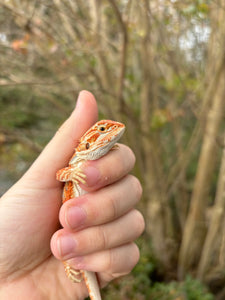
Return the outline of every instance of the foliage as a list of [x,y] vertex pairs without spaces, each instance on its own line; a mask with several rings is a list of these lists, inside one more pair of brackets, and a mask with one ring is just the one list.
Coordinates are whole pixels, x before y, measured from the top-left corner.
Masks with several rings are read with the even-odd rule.
[[155,300],[212,300],[214,299],[213,295],[209,293],[206,289],[199,281],[188,276],[185,280],[185,281],[180,283],[176,282],[172,282],[168,284],[162,283],[158,283],[154,285],[151,291],[150,296],[148,299]]
[[122,280],[118,280],[112,285],[103,290],[103,298],[114,300],[118,299],[118,295],[121,300],[125,299],[134,300],[183,300],[212,300],[215,298],[200,281],[188,275],[183,282],[179,282],[172,280],[169,282],[163,282],[163,273],[160,274],[158,268],[158,263],[152,254],[152,246],[144,241],[143,239],[139,239],[138,244],[141,249],[141,254],[140,261],[129,276]]

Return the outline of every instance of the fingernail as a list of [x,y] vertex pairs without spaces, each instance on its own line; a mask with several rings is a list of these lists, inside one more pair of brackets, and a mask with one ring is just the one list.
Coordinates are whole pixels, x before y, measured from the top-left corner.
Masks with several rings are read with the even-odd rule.
[[86,177],[86,181],[85,185],[91,187],[96,185],[99,181],[101,177],[100,171],[96,168],[92,166],[84,165],[83,169],[82,167],[84,174],[85,172]]
[[80,91],[80,92],[78,96],[75,108],[79,108],[80,105],[82,101],[81,102],[81,98],[85,96],[85,94],[89,96],[90,98],[90,95],[93,97],[91,93],[85,90],[84,90]]
[[80,227],[84,222],[86,218],[86,214],[84,209],[80,207],[76,206],[71,206],[73,207],[69,207],[66,213],[66,219],[67,223],[71,229],[74,229]]
[[67,235],[63,235],[58,238],[57,244],[59,253],[61,257],[63,257],[67,256],[75,251],[76,246],[76,242],[75,241],[71,236]]

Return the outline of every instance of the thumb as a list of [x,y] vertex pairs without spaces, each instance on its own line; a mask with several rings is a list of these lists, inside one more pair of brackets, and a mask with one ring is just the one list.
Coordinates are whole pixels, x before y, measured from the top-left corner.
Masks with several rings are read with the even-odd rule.
[[31,175],[31,171],[43,184],[43,179],[47,184],[51,178],[53,184],[57,184],[55,177],[56,171],[65,166],[66,166],[69,160],[72,155],[77,144],[80,138],[97,120],[97,105],[96,101],[94,97],[89,91],[83,91],[79,94],[76,106],[70,117],[66,120],[56,133],[55,135],[42,152],[25,175],[26,176]]

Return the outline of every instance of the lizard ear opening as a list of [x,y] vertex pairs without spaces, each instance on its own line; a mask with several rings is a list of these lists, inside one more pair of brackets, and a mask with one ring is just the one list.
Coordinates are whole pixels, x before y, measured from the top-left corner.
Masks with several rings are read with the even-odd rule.
[[90,147],[90,143],[86,143],[86,149],[89,149]]

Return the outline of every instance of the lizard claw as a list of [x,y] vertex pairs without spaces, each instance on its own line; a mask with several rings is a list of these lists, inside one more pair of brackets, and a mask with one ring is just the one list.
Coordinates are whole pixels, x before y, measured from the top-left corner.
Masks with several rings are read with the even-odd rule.
[[85,180],[86,176],[83,172],[79,167],[73,167],[69,166],[69,167],[64,168],[58,171],[56,175],[56,179],[60,181],[65,182],[72,181],[77,184],[81,183],[85,184]]
[[86,176],[80,168],[76,168],[76,173],[75,171],[72,175],[72,181],[78,184],[78,183],[82,183],[84,184],[86,183],[85,178],[86,180]]
[[75,270],[71,267],[70,266],[67,262],[64,262],[64,266],[67,277],[73,282],[75,283],[79,283],[83,280],[81,272],[79,270]]

